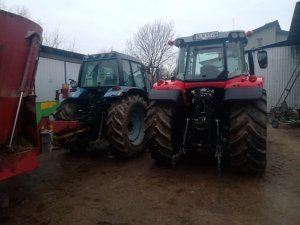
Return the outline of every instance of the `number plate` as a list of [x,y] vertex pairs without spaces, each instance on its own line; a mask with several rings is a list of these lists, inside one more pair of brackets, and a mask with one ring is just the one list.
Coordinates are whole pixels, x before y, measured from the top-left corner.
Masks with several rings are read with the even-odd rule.
[[214,39],[219,37],[219,32],[217,31],[213,31],[215,32],[210,32],[204,33],[194,34],[194,35],[193,39],[196,40],[201,40]]

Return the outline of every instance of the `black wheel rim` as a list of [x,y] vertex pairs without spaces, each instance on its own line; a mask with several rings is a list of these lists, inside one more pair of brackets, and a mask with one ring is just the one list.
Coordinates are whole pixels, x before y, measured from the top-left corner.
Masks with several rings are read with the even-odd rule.
[[135,107],[129,112],[128,117],[127,132],[129,141],[134,145],[138,145],[143,141],[144,135],[144,119],[145,113],[142,107]]

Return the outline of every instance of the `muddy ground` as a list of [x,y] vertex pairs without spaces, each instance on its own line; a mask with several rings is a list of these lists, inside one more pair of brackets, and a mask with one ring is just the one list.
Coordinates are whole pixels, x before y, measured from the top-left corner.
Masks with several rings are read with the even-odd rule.
[[50,225],[142,225],[146,224],[157,225],[225,224],[236,225],[260,224],[265,225],[293,225],[300,224],[300,128],[282,128],[277,129],[269,128],[268,152],[268,165],[266,174],[262,176],[243,176],[235,174],[226,165],[220,173],[216,168],[216,162],[214,157],[199,155],[195,155],[188,157],[174,168],[158,165],[146,154],[136,159],[128,161],[119,160],[109,157],[102,149],[82,154],[71,154],[64,151],[60,151],[40,156],[40,169],[0,182],[0,196],[1,200],[0,215],[0,224]]

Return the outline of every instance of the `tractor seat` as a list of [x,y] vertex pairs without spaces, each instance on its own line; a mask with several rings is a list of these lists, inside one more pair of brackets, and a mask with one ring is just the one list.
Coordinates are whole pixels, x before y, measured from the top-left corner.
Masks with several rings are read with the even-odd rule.
[[201,68],[200,75],[204,77],[204,75],[206,79],[215,79],[220,73],[220,72],[215,66],[211,65],[205,65]]
[[104,85],[116,85],[117,84],[117,80],[115,76],[113,79],[105,79],[104,81]]

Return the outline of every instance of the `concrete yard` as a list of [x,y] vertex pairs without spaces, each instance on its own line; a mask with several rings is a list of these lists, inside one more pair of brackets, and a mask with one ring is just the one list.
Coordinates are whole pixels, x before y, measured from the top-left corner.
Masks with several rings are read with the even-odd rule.
[[103,150],[96,150],[80,154],[71,154],[65,151],[58,151],[39,156],[40,168],[34,171],[0,182],[0,224],[25,225],[114,225],[190,225],[209,224],[252,225],[256,224],[267,225],[293,225],[300,224],[300,128],[282,127],[275,129],[268,127],[268,165],[265,175],[259,176],[246,176],[235,174],[226,166],[219,172],[216,167],[216,161],[214,157],[199,155],[189,156],[175,167],[157,165],[147,153],[136,159],[128,161],[119,160],[108,156]]

